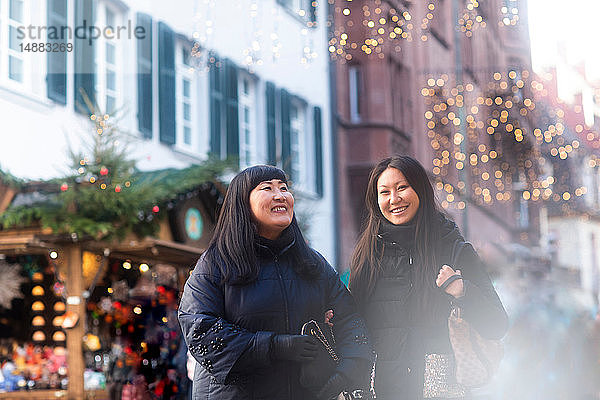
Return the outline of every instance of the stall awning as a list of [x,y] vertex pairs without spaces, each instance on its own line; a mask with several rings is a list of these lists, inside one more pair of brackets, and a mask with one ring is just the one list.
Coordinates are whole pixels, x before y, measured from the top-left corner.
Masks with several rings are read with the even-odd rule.
[[[156,263],[165,263],[173,265],[192,267],[196,262],[205,249],[165,240],[150,238],[136,240],[127,240],[109,243],[90,240],[78,242],[82,249],[117,258],[130,259],[137,262]],[[73,241],[63,236],[44,234],[40,229],[30,229],[28,230],[12,230],[0,232],[0,253],[7,254],[39,254],[56,248],[66,244],[73,244]]]

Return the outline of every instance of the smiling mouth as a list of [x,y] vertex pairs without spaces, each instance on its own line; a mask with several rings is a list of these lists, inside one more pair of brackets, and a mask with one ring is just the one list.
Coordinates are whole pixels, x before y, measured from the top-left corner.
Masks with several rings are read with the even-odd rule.
[[400,214],[407,210],[408,206],[409,205],[405,206],[404,206],[396,208],[390,211],[393,214]]
[[288,209],[284,206],[276,206],[278,207],[273,207],[271,210],[271,211],[276,212],[286,212],[287,210]]

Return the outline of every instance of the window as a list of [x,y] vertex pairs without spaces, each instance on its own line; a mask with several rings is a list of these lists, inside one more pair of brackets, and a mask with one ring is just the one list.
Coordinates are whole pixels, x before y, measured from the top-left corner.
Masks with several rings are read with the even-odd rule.
[[29,3],[22,0],[8,0],[0,2],[0,72],[1,80],[10,84],[29,85],[29,74],[26,73],[29,63],[21,50],[21,44],[26,44],[23,40],[23,31],[19,31],[18,27],[29,25],[26,19],[30,14],[29,7]]
[[[59,104],[66,105],[67,101],[67,52],[47,52],[47,79],[46,83],[47,89],[47,97]],[[68,17],[67,0],[47,0],[47,14],[48,38],[47,42],[53,45],[66,46],[68,43],[68,36],[58,34],[62,28],[68,26]],[[53,35],[52,30],[58,32]]]
[[[97,75],[96,90],[97,95],[96,100],[101,111],[105,113],[114,113],[120,106],[121,79],[118,66],[122,64],[120,51],[122,46],[117,39],[109,39],[102,34],[98,40],[98,45],[96,49],[96,71]],[[103,28],[115,27],[121,24],[121,17],[116,10],[107,5],[98,8],[98,20]]]
[[305,110],[303,106],[299,104],[299,102],[293,100],[290,107],[290,171],[291,179],[297,182],[301,182],[302,180],[301,173],[303,165],[301,153],[302,154],[301,150],[306,148],[304,141],[305,121],[304,123],[305,115]]
[[286,8],[294,14],[312,22],[316,21],[316,2],[312,0],[277,0],[279,4]]
[[216,55],[212,55],[211,59],[209,72],[210,114],[210,152],[221,159],[225,159],[229,157],[234,157],[238,158],[240,153],[239,148],[240,143],[239,132],[239,119],[238,115],[239,111],[238,100],[238,68],[230,59],[220,60]]
[[270,82],[266,82],[266,121],[267,162],[272,165],[276,165],[282,168],[294,182],[295,187],[310,192],[319,196],[323,196],[323,153],[322,112],[320,107],[316,106],[309,108],[305,100],[291,94],[285,89],[278,89]]
[[151,139],[153,136],[153,86],[152,82],[153,72],[153,56],[152,52],[153,34],[153,24],[151,16],[143,13],[137,13],[137,26],[141,27],[144,31],[144,37],[136,40],[137,60],[137,110],[138,128],[144,138]]
[[361,122],[361,113],[362,109],[361,105],[362,87],[362,73],[360,65],[355,64],[348,67],[349,85],[349,95],[350,117],[351,122],[356,123]]
[[412,128],[412,103],[408,94],[412,92],[411,87],[410,70],[404,66],[392,60],[391,62],[392,74],[391,94],[394,114],[394,125],[407,134],[411,132]]
[[582,178],[584,186],[587,188],[587,192],[584,197],[586,204],[591,207],[600,207],[600,166],[597,159],[594,157],[587,157],[584,159],[582,171],[583,171]]
[[256,154],[253,154],[252,149],[256,149],[255,142],[256,127],[255,108],[256,104],[255,85],[251,78],[245,75],[241,75],[239,81],[239,86],[238,90],[239,96],[239,116],[240,138],[240,151],[239,156],[240,162],[240,166],[249,166],[255,163]]
[[[177,93],[178,105],[176,108],[178,115],[177,125],[178,133],[178,138],[177,143],[181,144],[186,147],[193,147],[197,144],[194,132],[197,125],[196,120],[196,82],[193,69],[184,63],[185,57],[179,57],[177,68]],[[189,51],[183,46],[179,46],[178,52],[184,55]]]

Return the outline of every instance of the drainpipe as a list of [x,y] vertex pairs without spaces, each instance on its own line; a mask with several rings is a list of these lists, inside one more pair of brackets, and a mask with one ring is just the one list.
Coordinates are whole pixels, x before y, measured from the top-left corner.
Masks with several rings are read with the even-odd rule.
[[[340,269],[341,252],[339,240],[340,236],[340,215],[339,208],[335,206],[338,202],[340,188],[339,185],[340,179],[335,179],[338,174],[338,154],[337,147],[338,141],[337,134],[337,129],[338,125],[337,121],[336,72],[336,65],[335,60],[330,57],[329,64],[329,79],[330,117],[331,141],[331,159],[333,182],[332,189],[332,205],[334,213],[334,230],[333,234],[334,244],[334,253],[335,261],[332,263],[338,272]],[[327,30],[328,36],[327,46],[330,38],[334,37],[335,25],[335,4],[328,2],[322,1],[321,4],[327,4],[327,15],[330,23]]]

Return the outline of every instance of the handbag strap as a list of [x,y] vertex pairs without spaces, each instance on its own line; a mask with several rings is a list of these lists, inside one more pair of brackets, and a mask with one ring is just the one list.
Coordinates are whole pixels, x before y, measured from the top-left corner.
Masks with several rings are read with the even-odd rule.
[[456,263],[462,251],[466,246],[466,245],[470,245],[471,243],[462,239],[463,238],[457,238],[453,244],[453,246],[451,256],[451,266],[454,270],[455,269]]

